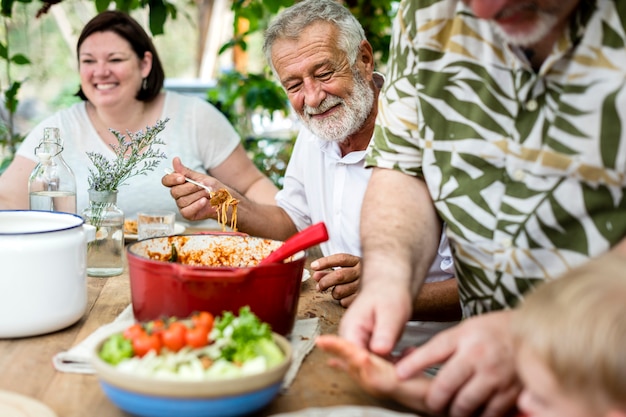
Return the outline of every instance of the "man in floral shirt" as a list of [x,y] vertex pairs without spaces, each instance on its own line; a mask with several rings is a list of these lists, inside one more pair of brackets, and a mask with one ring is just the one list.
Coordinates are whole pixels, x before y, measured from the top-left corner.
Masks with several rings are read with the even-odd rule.
[[369,151],[368,164],[375,167],[363,205],[361,229],[364,261],[361,292],[341,322],[340,334],[349,341],[383,356],[390,351],[409,313],[411,296],[418,290],[434,249],[442,220],[452,244],[464,316],[475,316],[451,331],[445,332],[396,364],[397,375],[401,380],[416,375],[429,365],[444,363],[439,374],[414,394],[427,410],[452,416],[500,416],[510,409],[520,389],[513,370],[513,350],[508,324],[514,307],[532,287],[546,280],[555,279],[579,264],[619,246],[626,235],[626,69],[626,9],[621,1],[550,0],[408,0],[401,3],[394,30],[388,74],[381,98],[374,142]]

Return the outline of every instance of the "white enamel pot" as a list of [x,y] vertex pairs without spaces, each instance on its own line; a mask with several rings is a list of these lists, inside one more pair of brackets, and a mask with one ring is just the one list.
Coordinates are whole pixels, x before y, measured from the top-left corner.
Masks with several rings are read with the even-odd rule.
[[0,210],[0,338],[12,338],[33,336],[51,332],[64,328],[76,322],[84,315],[87,304],[86,257],[87,242],[95,237],[95,228],[85,224],[80,216],[68,213],[24,210]]

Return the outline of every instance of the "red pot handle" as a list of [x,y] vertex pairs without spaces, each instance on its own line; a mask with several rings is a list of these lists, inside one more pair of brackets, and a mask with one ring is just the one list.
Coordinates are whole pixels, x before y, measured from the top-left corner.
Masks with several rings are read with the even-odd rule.
[[178,279],[183,282],[189,282],[204,281],[208,278],[210,278],[212,282],[235,283],[240,283],[244,281],[251,272],[251,269],[245,268],[216,268],[196,267],[188,265],[173,263],[169,265],[173,269],[174,275]]
[[294,235],[285,241],[281,246],[271,253],[265,258],[260,261],[259,265],[267,265],[273,263],[278,263],[302,250],[306,249],[328,240],[329,236],[324,222],[319,222],[304,229]]

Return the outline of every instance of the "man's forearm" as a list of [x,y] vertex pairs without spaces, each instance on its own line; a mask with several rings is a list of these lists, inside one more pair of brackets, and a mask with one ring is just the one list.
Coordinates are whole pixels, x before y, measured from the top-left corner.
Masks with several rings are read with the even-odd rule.
[[612,251],[616,252],[622,255],[622,256],[626,256],[626,239],[622,239],[617,245],[612,248]]
[[364,200],[361,215],[361,233],[363,253],[363,266],[362,285],[367,286],[369,281],[394,279],[394,285],[404,285],[411,294],[416,295],[427,272],[427,265],[431,264],[437,252],[441,230],[441,223],[438,218],[424,182],[397,171],[382,169],[375,169],[369,183]]
[[456,321],[462,319],[462,313],[460,305],[458,290],[458,284],[456,278],[452,278],[439,282],[425,283],[422,287],[415,300],[412,320],[429,321]]

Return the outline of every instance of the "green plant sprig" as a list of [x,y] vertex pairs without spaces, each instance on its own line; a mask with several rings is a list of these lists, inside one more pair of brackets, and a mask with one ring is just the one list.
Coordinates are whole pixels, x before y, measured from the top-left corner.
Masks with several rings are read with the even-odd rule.
[[152,147],[166,144],[157,136],[165,127],[169,119],[159,120],[154,126],[147,127],[145,133],[142,129],[134,133],[127,130],[128,139],[118,131],[110,129],[117,139],[118,143],[111,146],[116,156],[114,160],[110,160],[101,154],[94,152],[87,152],[87,155],[93,164],[95,169],[89,168],[89,173],[88,181],[90,189],[98,191],[115,191],[130,178],[139,175],[145,175],[156,168],[160,159],[166,159],[166,154]]

